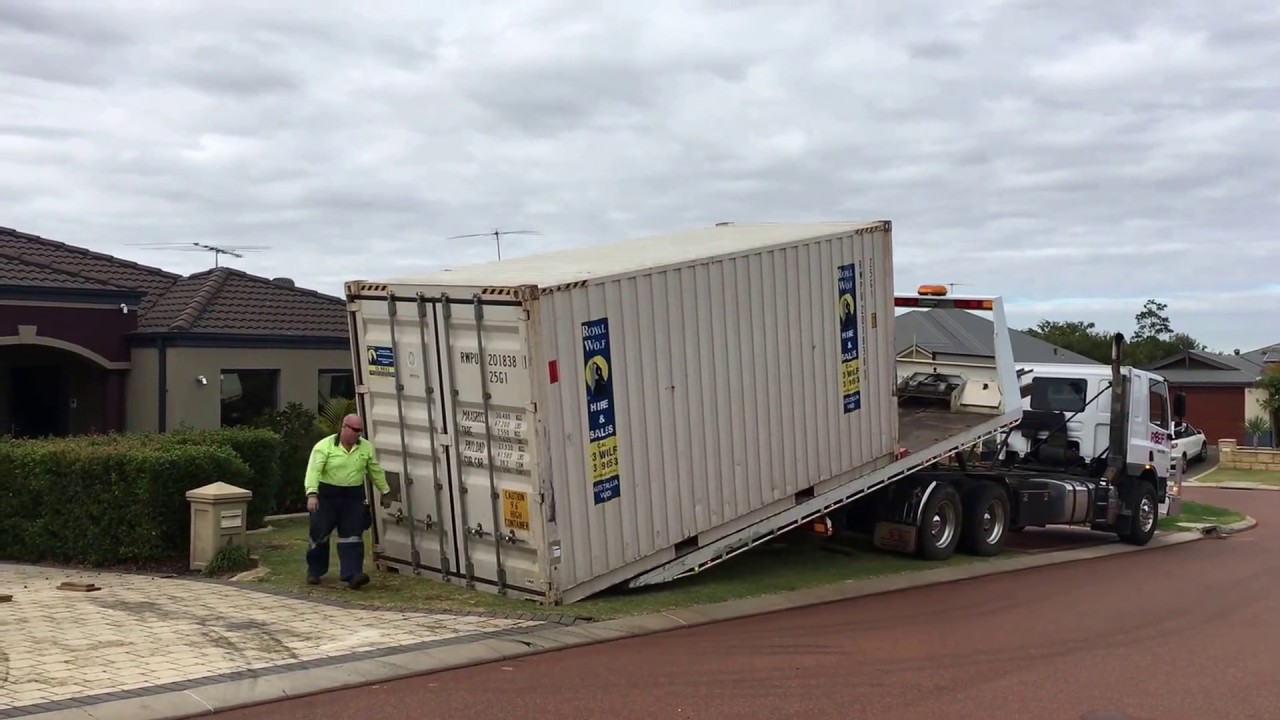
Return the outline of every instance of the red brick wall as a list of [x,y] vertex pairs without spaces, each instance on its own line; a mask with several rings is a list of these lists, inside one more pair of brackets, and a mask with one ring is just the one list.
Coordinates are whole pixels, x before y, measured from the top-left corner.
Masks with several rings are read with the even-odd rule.
[[1223,438],[1235,439],[1239,442],[1245,442],[1244,432],[1245,412],[1245,387],[1204,387],[1171,385],[1174,393],[1182,392],[1186,395],[1187,409],[1187,421],[1193,426],[1205,432],[1208,443],[1216,445]]

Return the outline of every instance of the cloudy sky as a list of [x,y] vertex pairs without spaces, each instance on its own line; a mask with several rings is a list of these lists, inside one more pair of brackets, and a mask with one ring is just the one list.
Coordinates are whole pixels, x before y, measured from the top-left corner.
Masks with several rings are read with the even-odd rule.
[[343,282],[493,259],[493,241],[447,241],[448,236],[498,229],[536,229],[540,234],[504,238],[504,257],[728,220],[892,219],[899,288],[932,281],[1007,297],[1020,327],[1043,318],[1088,319],[1126,332],[1145,297],[1167,301],[1175,325],[1221,350],[1280,342],[1280,9],[1272,0],[1117,2],[1113,0],[918,0],[850,2],[764,0],[435,2],[405,0],[143,1],[2,0],[0,15],[0,224],[186,273],[206,268],[211,256],[133,246],[141,241],[270,246],[226,264],[338,294]]

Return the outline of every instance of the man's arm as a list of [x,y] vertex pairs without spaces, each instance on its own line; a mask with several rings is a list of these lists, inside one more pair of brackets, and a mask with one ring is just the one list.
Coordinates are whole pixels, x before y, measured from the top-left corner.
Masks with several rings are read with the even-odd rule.
[[370,444],[367,468],[375,486],[383,495],[390,493],[390,488],[386,480],[385,472],[379,463],[371,443]]
[[304,480],[305,493],[309,496],[317,494],[322,470],[325,464],[327,452],[323,440],[314,445],[310,455]]

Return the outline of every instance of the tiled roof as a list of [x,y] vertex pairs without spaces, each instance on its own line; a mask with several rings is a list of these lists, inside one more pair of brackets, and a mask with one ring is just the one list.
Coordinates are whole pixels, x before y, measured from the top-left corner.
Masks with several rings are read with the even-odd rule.
[[345,302],[340,298],[281,283],[230,268],[216,268],[187,277],[85,249],[0,227],[0,284],[28,287],[134,290],[147,293],[139,308],[138,332],[175,332],[272,336],[348,338]]
[[0,284],[12,286],[91,290],[118,290],[125,289],[79,275],[69,270],[64,270],[52,265],[40,263],[6,252],[6,248],[0,246]]
[[156,294],[164,291],[181,277],[177,274],[34,235],[24,233],[8,228],[0,227],[0,254],[12,259],[22,260],[33,265],[56,268],[64,273],[95,281],[115,289],[133,289],[149,293],[139,308],[140,315],[147,311]]
[[[916,345],[932,353],[986,357],[994,357],[994,324],[991,320],[963,309],[945,308],[932,308],[926,311],[915,310],[895,316],[895,347],[898,354]],[[1010,328],[1010,339],[1015,363],[1053,363],[1100,364],[1095,360],[1044,341],[1025,333]]]
[[1192,350],[1187,350],[1153,364],[1147,368],[1161,374],[1170,384],[1230,386],[1253,385],[1261,373],[1261,364],[1253,361],[1249,358],[1232,354],[1222,354]]
[[1261,366],[1269,362],[1280,362],[1280,342],[1275,344],[1262,347],[1246,353],[1242,353],[1239,357],[1243,358],[1257,365]]
[[326,295],[310,290],[285,285],[231,268],[217,268],[183,278],[161,297],[137,328],[144,332],[177,332],[312,337],[348,337],[345,303],[341,298]]

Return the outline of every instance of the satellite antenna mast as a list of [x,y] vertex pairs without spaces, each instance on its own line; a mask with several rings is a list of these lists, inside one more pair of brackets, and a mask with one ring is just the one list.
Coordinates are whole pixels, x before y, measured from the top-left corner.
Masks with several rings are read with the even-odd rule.
[[502,235],[521,234],[540,235],[540,232],[533,230],[517,230],[503,231],[496,229],[490,232],[469,234],[453,236],[446,239],[461,239],[493,236],[497,251],[498,260],[501,260],[501,252],[500,239]]
[[240,258],[244,257],[243,252],[255,252],[267,249],[269,246],[253,245],[212,245],[198,242],[182,243],[175,242],[163,243],[131,243],[131,245],[159,249],[164,249],[197,252],[212,252],[215,257],[215,268],[220,267],[220,256],[225,255]]

